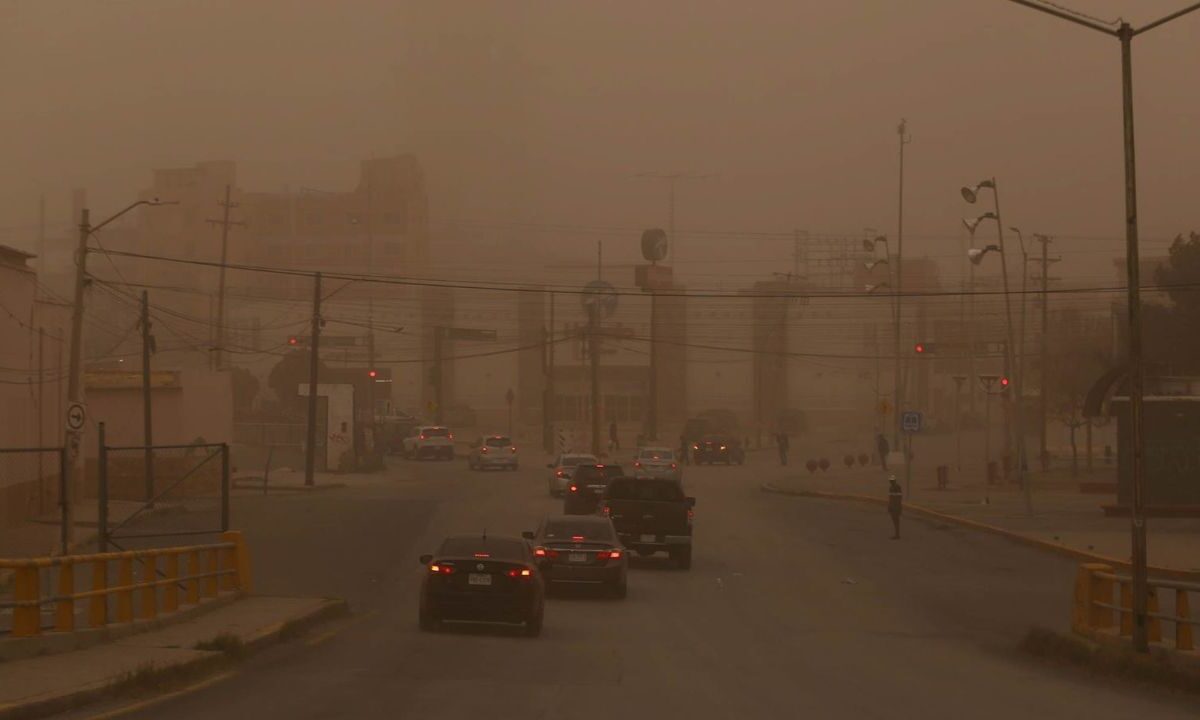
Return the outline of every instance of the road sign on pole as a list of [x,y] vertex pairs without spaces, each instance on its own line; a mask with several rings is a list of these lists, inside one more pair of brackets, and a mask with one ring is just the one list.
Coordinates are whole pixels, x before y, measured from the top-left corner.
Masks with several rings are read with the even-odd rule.
[[906,411],[902,413],[901,424],[903,432],[908,433],[919,433],[923,426],[923,417],[921,413],[916,411]]
[[73,432],[77,432],[83,429],[86,419],[86,409],[84,404],[79,402],[70,402],[67,408],[66,417],[66,423],[69,430]]

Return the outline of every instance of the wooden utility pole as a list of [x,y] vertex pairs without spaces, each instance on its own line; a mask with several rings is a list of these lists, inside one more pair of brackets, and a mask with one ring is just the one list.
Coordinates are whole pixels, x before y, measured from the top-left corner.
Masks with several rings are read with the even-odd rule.
[[553,427],[556,401],[555,390],[555,292],[549,292],[549,320],[548,329],[543,332],[545,347],[543,355],[544,369],[543,426],[543,444],[547,453],[553,453],[555,448]]
[[322,322],[321,317],[321,272],[316,272],[314,278],[314,289],[310,337],[310,357],[305,468],[305,486],[315,485],[314,477],[316,456],[316,448],[319,370],[319,341]]
[[1035,239],[1041,243],[1042,247],[1041,264],[1042,279],[1041,335],[1040,362],[1041,367],[1040,374],[1041,389],[1039,394],[1040,412],[1041,419],[1040,426],[1040,461],[1043,472],[1048,471],[1049,461],[1047,442],[1048,408],[1048,339],[1049,335],[1048,320],[1048,289],[1049,277],[1048,268],[1051,260],[1048,256],[1048,246],[1052,239],[1045,235],[1035,235]]
[[[38,448],[45,447],[44,440],[44,346],[45,332],[44,327],[39,325],[38,330],[37,358],[38,376],[37,403],[37,428],[36,433]],[[43,510],[45,499],[43,453],[38,451],[37,455],[38,471],[38,501],[37,505],[39,512]]]
[[219,370],[223,368],[223,357],[225,332],[224,323],[224,315],[226,284],[226,270],[229,228],[232,226],[245,225],[241,222],[230,221],[229,216],[230,210],[238,206],[230,201],[231,191],[230,185],[226,185],[223,204],[223,215],[221,220],[208,220],[209,223],[220,225],[222,230],[218,293],[214,334],[214,348],[212,364],[213,369]]
[[438,326],[434,326],[434,355],[432,373],[432,383],[434,387],[435,424],[442,425],[444,416],[443,403],[443,341],[445,328]]
[[[86,207],[81,209],[75,275],[69,361],[67,394],[69,403],[83,403],[82,365],[82,331],[84,311],[84,294],[86,283],[87,242],[92,230],[89,211]],[[70,470],[64,484],[65,493],[61,500],[65,507],[64,514],[65,536],[67,544],[74,542],[74,522],[77,494],[83,480],[82,444],[84,437],[83,428],[74,429],[67,425],[64,436],[70,459],[68,463]]]
[[149,315],[148,291],[143,290],[141,297],[141,317],[140,322],[142,338],[142,386],[143,402],[145,499],[148,504],[152,504],[155,494],[154,469],[154,460],[152,432],[153,425],[152,418],[151,355],[154,350],[154,337],[150,334],[151,326]]

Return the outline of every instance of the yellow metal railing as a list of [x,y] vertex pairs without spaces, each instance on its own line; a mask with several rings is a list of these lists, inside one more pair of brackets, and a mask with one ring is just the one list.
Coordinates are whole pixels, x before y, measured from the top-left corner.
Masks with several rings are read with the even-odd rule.
[[[1123,637],[1131,636],[1133,623],[1132,603],[1133,595],[1131,577],[1114,574],[1112,566],[1101,563],[1086,563],[1080,566],[1076,579],[1072,620],[1072,627],[1075,632],[1087,635],[1097,631],[1118,633]],[[1200,625],[1200,619],[1192,619],[1190,608],[1190,594],[1200,594],[1200,584],[1151,578],[1148,583],[1147,613],[1148,637],[1153,643],[1163,641],[1162,622],[1173,623],[1175,649],[1183,651],[1195,650],[1193,626]],[[1160,610],[1159,590],[1174,593],[1173,613],[1165,613]]]
[[[74,632],[77,602],[87,601],[87,627],[101,627],[110,624],[110,599],[115,601],[114,623],[131,623],[136,619],[147,620],[178,611],[181,605],[195,605],[218,596],[221,592],[250,591],[250,564],[246,545],[240,531],[221,533],[221,542],[211,544],[25,559],[0,559],[0,568],[13,571],[11,600],[0,599],[0,608],[12,609],[12,637],[29,637],[42,633],[42,607],[54,605],[54,631]],[[75,591],[76,571],[80,567],[90,567],[91,590]],[[42,594],[43,572],[57,569],[56,593],[48,596]],[[110,563],[115,563],[117,584],[109,586]],[[135,563],[142,566],[141,579],[135,581]]]

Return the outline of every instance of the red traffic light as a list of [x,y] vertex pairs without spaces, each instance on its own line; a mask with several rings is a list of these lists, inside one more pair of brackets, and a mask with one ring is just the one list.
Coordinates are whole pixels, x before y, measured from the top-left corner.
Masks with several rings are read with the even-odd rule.
[[299,344],[299,339],[295,336],[290,336],[287,341],[289,346],[295,346]]
[[1010,381],[1008,377],[1001,377],[999,381],[1001,387],[1006,388],[1010,385]]
[[377,371],[373,369],[372,369],[367,372],[368,377],[373,379],[377,377]]
[[917,343],[914,349],[917,354],[923,354],[925,351],[925,345],[922,343]]

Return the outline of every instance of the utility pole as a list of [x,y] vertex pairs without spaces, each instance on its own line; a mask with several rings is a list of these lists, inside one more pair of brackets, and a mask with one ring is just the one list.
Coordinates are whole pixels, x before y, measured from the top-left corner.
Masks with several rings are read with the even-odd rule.
[[209,223],[221,225],[222,230],[219,281],[214,337],[214,349],[212,367],[217,370],[223,369],[224,331],[224,312],[226,285],[226,270],[229,227],[245,224],[241,222],[230,221],[229,216],[231,208],[238,206],[230,201],[231,191],[231,186],[226,184],[223,204],[223,216],[221,220],[208,220]]
[[547,453],[553,453],[555,445],[553,427],[556,401],[555,390],[555,292],[549,292],[549,321],[548,330],[543,333],[546,344],[543,355],[545,382],[543,405],[543,432],[544,446]]
[[145,499],[147,503],[152,503],[155,495],[154,468],[154,460],[152,432],[151,355],[153,351],[154,339],[150,333],[151,327],[149,312],[148,291],[143,290],[141,297],[141,317],[140,322],[142,338],[142,383],[144,439],[144,465]]
[[[648,394],[646,434],[648,440],[655,440],[658,436],[659,413],[658,350],[657,336],[659,323],[658,318],[658,301],[656,288],[652,285],[650,289],[650,338],[648,380]],[[652,263],[653,267],[658,263]]]
[[434,326],[434,363],[432,371],[433,375],[435,414],[435,424],[442,425],[444,416],[443,405],[443,382],[444,378],[443,369],[443,341],[445,328],[438,326]]
[[[83,403],[82,382],[82,334],[84,293],[86,280],[87,244],[91,231],[89,209],[81,208],[78,242],[75,261],[76,267],[68,375],[68,403]],[[82,446],[84,438],[83,428],[76,429],[66,428],[65,436],[71,470],[67,479],[65,496],[61,499],[65,506],[64,519],[67,543],[74,542],[74,517],[78,491],[83,479]]]
[[591,451],[594,456],[599,457],[601,449],[601,389],[599,367],[599,359],[600,355],[599,346],[599,303],[589,306],[588,345],[590,361],[591,427]]
[[314,287],[311,329],[310,357],[305,469],[305,486],[315,485],[314,477],[316,454],[317,414],[318,407],[319,341],[322,322],[321,317],[321,272],[316,272],[314,278]]
[[[37,360],[38,366],[37,415],[37,444],[38,448],[45,447],[44,440],[44,347],[45,331],[43,326],[39,325],[38,330]],[[43,454],[38,451],[38,500],[37,507],[39,512],[43,510],[45,500]]]
[[1042,280],[1041,298],[1042,302],[1041,315],[1040,381],[1041,385],[1039,402],[1040,406],[1040,461],[1043,472],[1048,471],[1049,459],[1047,441],[1048,411],[1048,335],[1049,331],[1048,322],[1048,291],[1049,275],[1048,270],[1049,264],[1052,260],[1048,255],[1048,246],[1052,238],[1045,235],[1034,235],[1035,239],[1042,244],[1041,264]]
[[894,394],[895,400],[893,438],[893,447],[900,448],[901,417],[904,407],[903,396],[901,338],[903,286],[903,220],[904,198],[904,147],[911,142],[911,137],[907,133],[906,119],[902,119],[897,129],[899,140],[899,178],[897,251],[895,259],[895,275],[896,281],[895,294],[895,361]]

